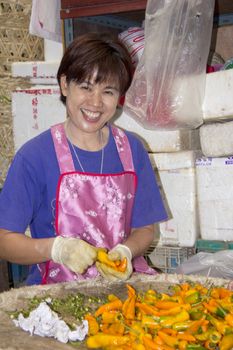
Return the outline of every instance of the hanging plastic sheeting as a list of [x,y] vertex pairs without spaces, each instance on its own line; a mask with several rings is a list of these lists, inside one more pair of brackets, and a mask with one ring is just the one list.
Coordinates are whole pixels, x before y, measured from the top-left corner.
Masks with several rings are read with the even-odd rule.
[[51,0],[47,1],[41,0],[32,0],[32,8],[30,21],[29,30],[30,34],[38,36],[49,40],[58,42],[62,42],[62,32],[61,34],[62,23],[60,18],[61,0]]
[[214,0],[148,0],[145,19],[145,47],[136,69],[132,83],[126,95],[124,108],[127,113],[146,129],[194,129],[203,123],[202,112],[202,106],[205,88],[206,66],[209,52],[213,22]]

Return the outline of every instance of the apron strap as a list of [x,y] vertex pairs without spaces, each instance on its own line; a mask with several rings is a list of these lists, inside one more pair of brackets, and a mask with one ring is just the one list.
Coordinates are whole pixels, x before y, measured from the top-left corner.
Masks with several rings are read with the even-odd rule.
[[116,145],[121,162],[125,171],[135,171],[134,168],[133,159],[130,145],[127,137],[124,131],[119,128],[116,127],[111,125],[112,134],[113,134]]
[[[63,123],[59,123],[51,127],[51,132],[54,144],[56,154],[59,165],[60,171],[61,174],[69,172],[75,171],[75,169],[73,161],[68,142],[66,137]],[[134,167],[131,149],[128,139],[125,133],[121,129],[114,126],[111,126],[112,133],[115,141],[119,156],[123,166],[124,171],[134,171]]]
[[60,123],[51,127],[51,132],[54,144],[56,154],[59,165],[60,171],[61,174],[69,172],[75,171],[75,169],[72,157],[68,143],[65,133],[64,127],[63,123]]

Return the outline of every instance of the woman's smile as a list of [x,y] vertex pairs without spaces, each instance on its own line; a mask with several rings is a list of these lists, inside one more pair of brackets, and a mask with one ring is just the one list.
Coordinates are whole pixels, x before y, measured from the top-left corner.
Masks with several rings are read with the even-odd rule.
[[94,112],[89,110],[85,108],[80,108],[80,109],[82,113],[84,118],[89,122],[98,122],[100,120],[101,116],[101,112]]

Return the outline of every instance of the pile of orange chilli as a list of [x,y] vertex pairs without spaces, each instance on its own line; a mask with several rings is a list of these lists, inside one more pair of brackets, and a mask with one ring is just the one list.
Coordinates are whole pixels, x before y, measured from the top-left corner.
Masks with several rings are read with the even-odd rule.
[[88,321],[89,329],[88,337],[86,343],[88,348],[99,348],[107,350],[171,350],[175,349],[184,350],[194,350],[211,349],[228,350],[233,349],[233,292],[223,287],[215,287],[207,288],[197,283],[193,284],[188,283],[172,286],[172,294],[159,293],[154,290],[148,290],[144,293],[137,293],[131,285],[127,284],[128,295],[125,301],[112,294],[108,296],[108,302],[102,305],[92,314],[85,315],[85,319]]

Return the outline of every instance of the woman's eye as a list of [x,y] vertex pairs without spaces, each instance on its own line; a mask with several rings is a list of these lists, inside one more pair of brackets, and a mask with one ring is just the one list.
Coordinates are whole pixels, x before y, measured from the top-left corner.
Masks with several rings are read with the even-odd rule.
[[113,95],[113,91],[111,90],[106,90],[105,93],[112,96]]
[[90,85],[89,85],[85,83],[83,84],[81,84],[79,85],[80,89],[86,90],[90,90]]

